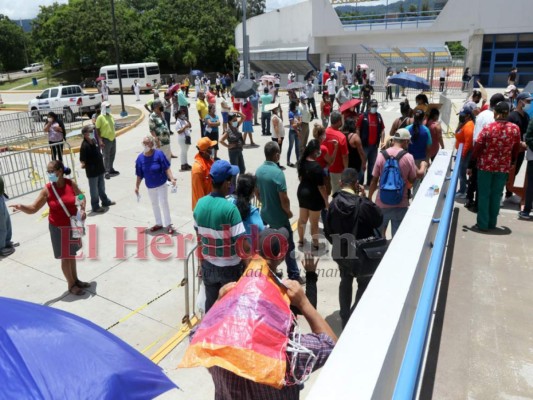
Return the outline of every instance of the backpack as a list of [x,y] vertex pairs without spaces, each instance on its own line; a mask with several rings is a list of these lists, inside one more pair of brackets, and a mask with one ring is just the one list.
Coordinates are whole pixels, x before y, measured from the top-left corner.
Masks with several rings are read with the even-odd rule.
[[[369,132],[369,123],[368,112],[363,113],[363,118],[361,127],[360,131],[361,135],[361,139],[363,146],[368,146]],[[380,113],[377,113],[378,123],[378,144],[383,129],[381,128],[384,126],[382,117]]]
[[385,164],[383,172],[380,178],[379,196],[382,202],[387,205],[397,205],[402,201],[405,183],[401,175],[399,164],[400,159],[408,152],[403,150],[398,153],[396,157],[392,157],[385,149],[381,153],[385,159]]

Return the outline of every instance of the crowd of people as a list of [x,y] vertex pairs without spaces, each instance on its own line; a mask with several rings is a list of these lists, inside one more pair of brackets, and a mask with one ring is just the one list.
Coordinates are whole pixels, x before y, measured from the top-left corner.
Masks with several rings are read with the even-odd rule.
[[[284,283],[291,301],[310,322],[315,338],[308,343],[325,362],[337,339],[328,324],[316,312],[316,263],[312,257],[323,254],[327,246],[320,233],[321,222],[327,240],[332,244],[331,253],[341,272],[339,291],[340,316],[344,328],[372,277],[371,273],[362,275],[350,257],[346,235],[353,235],[353,241],[385,237],[391,224],[391,238],[396,234],[429,165],[444,145],[438,107],[431,106],[425,94],[417,95],[414,109],[405,98],[400,105],[400,115],[388,130],[380,113],[378,101],[373,97],[374,72],[367,73],[358,67],[354,74],[345,75],[337,88],[336,76],[327,70],[321,76],[321,101],[317,111],[314,75],[310,76],[299,96],[292,95],[285,119],[275,81],[266,81],[254,95],[244,99],[230,98],[225,76],[218,76],[214,85],[207,79],[195,78],[195,103],[200,127],[192,166],[188,162],[188,152],[193,136],[188,92],[189,82],[181,82],[175,92],[155,93],[145,107],[149,113],[147,134],[142,141],[142,150],[135,162],[135,192],[140,201],[139,189],[143,179],[148,190],[155,221],[149,232],[175,234],[168,199],[169,186],[175,190],[176,181],[171,168],[172,158],[180,159],[180,172],[191,172],[192,208],[195,228],[198,239],[202,278],[206,293],[205,312],[209,311],[229,285],[239,280],[249,261],[240,251],[260,256],[271,266],[274,274],[283,275],[275,269],[284,259],[288,278]],[[510,85],[505,95],[496,93],[486,105],[480,92],[475,91],[459,112],[460,121],[456,131],[456,146],[462,144],[460,182],[456,198],[466,198],[466,206],[477,211],[477,230],[486,231],[496,227],[501,198],[506,186],[508,198],[513,195],[513,184],[527,151],[528,187],[525,206],[519,218],[529,219],[533,200],[533,127],[528,114],[532,97]],[[62,151],[57,146],[48,165],[49,182],[31,205],[15,204],[15,209],[32,215],[47,203],[50,208],[49,224],[54,256],[60,260],[70,294],[81,295],[89,284],[78,279],[75,256],[82,243],[70,236],[68,249],[63,248],[63,235],[71,226],[70,217],[78,212],[85,220],[86,199],[79,201],[80,189],[68,176],[70,171],[62,162]],[[106,100],[90,125],[84,126],[80,161],[89,181],[91,210],[97,214],[116,204],[106,194],[105,181],[120,175],[113,167],[116,150],[116,131],[110,105]],[[257,147],[254,139],[254,125],[260,126],[262,135],[271,137],[264,146],[264,161],[253,174],[246,167],[246,148]],[[282,238],[276,255],[254,247],[254,240],[241,240],[266,233]],[[51,112],[46,127],[51,145],[63,141],[65,130]],[[228,390],[228,381],[239,378],[212,370],[217,392]],[[293,215],[288,191],[296,191],[298,204],[296,242],[291,224]],[[293,167],[299,182],[297,187],[288,188],[285,167]],[[0,252],[7,255],[13,247],[10,228]],[[304,275],[300,274],[296,254],[297,249],[305,253]],[[181,151],[177,158],[171,148],[171,135],[176,135]],[[301,288],[306,282],[315,300],[308,302]],[[286,127],[289,141],[286,153],[282,153]],[[227,160],[221,157],[219,145],[228,148]],[[358,285],[354,302],[352,294],[354,278]],[[298,398],[298,390],[289,397],[273,396],[268,398]],[[175,120],[174,130],[170,122],[173,113]],[[309,223],[310,236],[305,235]]]

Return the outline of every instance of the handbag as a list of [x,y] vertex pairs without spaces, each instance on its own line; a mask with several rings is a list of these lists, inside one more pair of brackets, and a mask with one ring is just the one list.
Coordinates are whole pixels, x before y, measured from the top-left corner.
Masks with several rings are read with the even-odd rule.
[[352,266],[352,272],[355,278],[359,277],[372,276],[375,272],[378,266],[385,254],[388,247],[388,242],[385,238],[381,236],[377,230],[375,231],[375,235],[364,239],[357,239],[357,236],[359,224],[359,216],[362,199],[359,197],[359,202],[355,216],[353,236],[355,240],[350,244],[355,247],[355,255],[356,257]]
[[71,228],[70,232],[71,232],[72,239],[80,239],[85,235],[85,231],[84,222],[80,220],[75,216],[72,216],[68,211],[60,196],[59,196],[53,183],[51,183],[51,186],[55,195],[68,218],[70,219]]

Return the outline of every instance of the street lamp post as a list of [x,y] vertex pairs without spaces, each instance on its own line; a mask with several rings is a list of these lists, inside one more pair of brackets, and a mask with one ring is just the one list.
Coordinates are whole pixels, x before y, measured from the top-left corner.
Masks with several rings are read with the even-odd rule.
[[111,0],[111,11],[112,15],[113,33],[115,45],[115,53],[116,57],[117,71],[119,82],[119,86],[121,101],[122,111],[120,112],[121,117],[126,117],[128,114],[125,109],[123,91],[122,80],[122,76],[120,68],[120,61],[119,48],[117,32],[116,27],[116,22],[115,13],[114,0]]
[[243,11],[242,21],[243,33],[242,31],[243,41],[243,57],[244,77],[249,79],[249,46],[246,25],[247,11],[246,13],[247,0],[242,0],[242,13]]

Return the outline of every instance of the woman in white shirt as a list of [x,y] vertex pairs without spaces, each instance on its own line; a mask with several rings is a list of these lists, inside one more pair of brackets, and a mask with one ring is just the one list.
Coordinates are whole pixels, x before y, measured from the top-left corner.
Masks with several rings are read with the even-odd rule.
[[[282,144],[284,139],[285,133],[284,129],[283,122],[281,107],[279,103],[277,103],[275,108],[271,110],[272,114],[270,128],[271,126],[271,134],[272,140],[278,143],[280,150],[281,155]],[[285,167],[281,166],[278,161],[278,166],[283,170],[285,170]]]
[[191,132],[191,124],[188,120],[186,114],[184,110],[180,110],[176,116],[176,125],[175,127],[177,135],[178,142],[180,146],[180,154],[181,166],[180,171],[188,171],[193,168],[188,164],[187,156],[188,148],[191,142],[190,136]]

